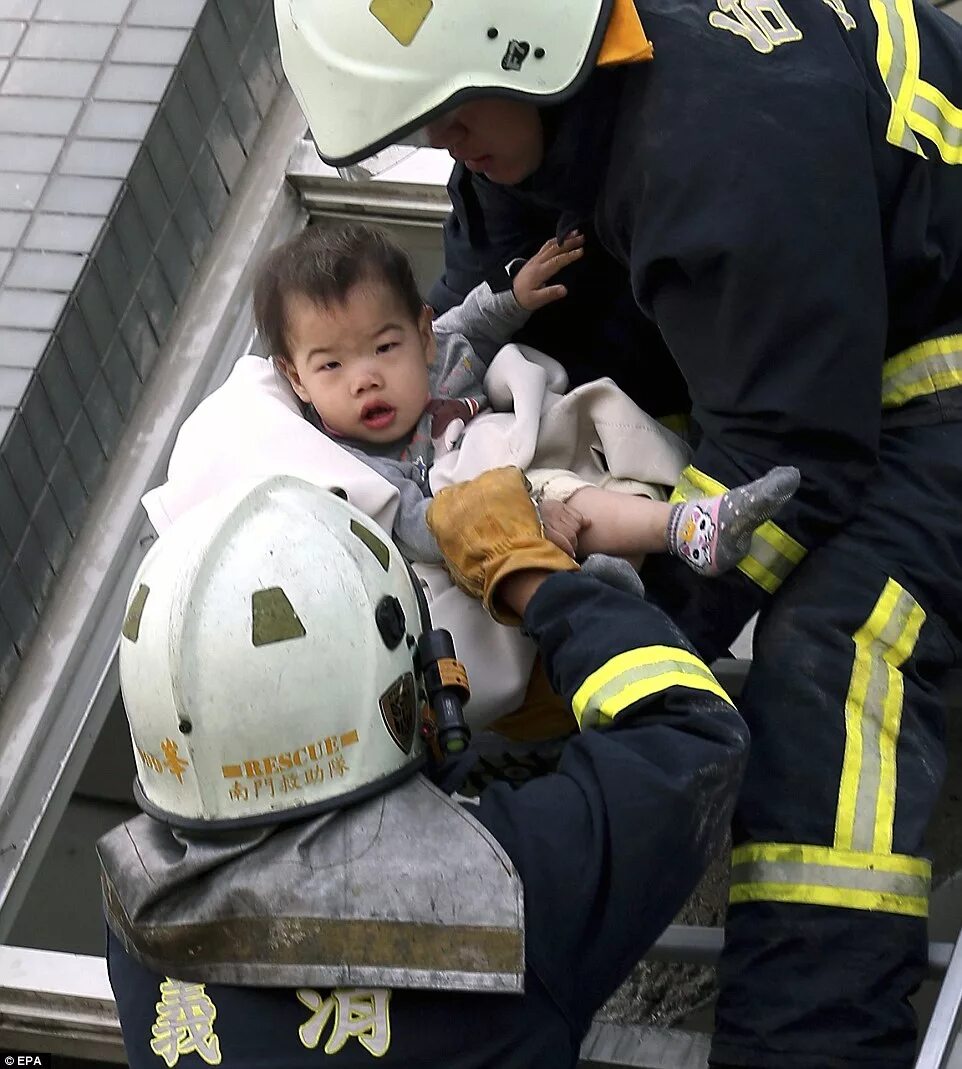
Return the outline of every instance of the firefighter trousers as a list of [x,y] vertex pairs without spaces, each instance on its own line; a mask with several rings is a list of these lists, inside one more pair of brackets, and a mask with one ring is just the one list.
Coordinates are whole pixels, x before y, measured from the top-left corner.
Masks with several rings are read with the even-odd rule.
[[[711,1065],[791,1069],[909,1069],[914,1059],[917,1025],[908,999],[926,973],[929,866],[924,837],[945,773],[944,716],[940,688],[948,669],[962,659],[962,422],[886,429],[881,436],[878,468],[853,517],[838,533],[806,554],[758,615],[752,666],[739,706],[752,735],[749,764],[733,824],[732,878]],[[688,576],[664,556],[650,558],[643,573],[649,597],[672,615],[707,660],[722,653],[744,616],[731,587]]]
[[807,1069],[860,1066],[875,1069],[908,1069],[915,1057],[916,1027],[909,997],[926,974],[929,867],[924,837],[945,773],[944,719],[940,685],[962,648],[962,423],[945,423],[884,432],[877,473],[851,523],[801,561],[760,616],[755,635],[753,665],[739,705],[753,736],[749,764],[734,822],[731,886],[712,1064]]

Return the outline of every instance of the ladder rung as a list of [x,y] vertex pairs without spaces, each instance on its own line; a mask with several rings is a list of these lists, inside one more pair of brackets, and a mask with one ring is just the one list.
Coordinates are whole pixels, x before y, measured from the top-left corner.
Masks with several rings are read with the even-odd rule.
[[[646,960],[712,966],[717,964],[723,945],[723,928],[676,924],[669,926],[645,956]],[[955,945],[950,942],[929,942],[929,977],[937,980],[945,974]]]
[[579,1069],[705,1069],[711,1041],[706,1034],[634,1025],[621,1025],[605,1022],[594,1022],[582,1045]]

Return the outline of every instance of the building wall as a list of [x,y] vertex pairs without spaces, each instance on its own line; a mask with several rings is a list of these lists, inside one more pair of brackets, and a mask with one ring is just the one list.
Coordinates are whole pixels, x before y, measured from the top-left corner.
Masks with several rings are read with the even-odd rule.
[[38,628],[41,612],[77,534],[196,270],[228,203],[282,77],[270,0],[0,0],[0,702]]

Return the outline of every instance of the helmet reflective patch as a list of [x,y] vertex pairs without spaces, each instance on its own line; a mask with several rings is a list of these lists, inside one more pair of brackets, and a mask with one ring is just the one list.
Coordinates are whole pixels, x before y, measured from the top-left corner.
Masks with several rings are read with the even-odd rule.
[[387,546],[371,531],[365,526],[352,518],[350,525],[350,531],[369,548],[385,572],[389,570],[390,552]]
[[530,51],[530,44],[525,41],[511,40],[508,45],[501,62],[502,69],[506,71],[520,71]]
[[371,0],[369,11],[402,46],[409,46],[432,10],[433,4],[432,0]]
[[122,629],[122,635],[130,641],[136,643],[139,637],[139,632],[142,615],[149,592],[149,587],[144,584],[140,584],[128,610]]
[[268,644],[304,637],[306,632],[302,623],[282,588],[274,587],[253,592],[251,597],[252,611],[252,644],[256,647]]
[[414,675],[407,673],[398,678],[384,693],[379,700],[380,709],[386,726],[394,741],[405,754],[409,754],[413,746],[417,717],[417,708]]

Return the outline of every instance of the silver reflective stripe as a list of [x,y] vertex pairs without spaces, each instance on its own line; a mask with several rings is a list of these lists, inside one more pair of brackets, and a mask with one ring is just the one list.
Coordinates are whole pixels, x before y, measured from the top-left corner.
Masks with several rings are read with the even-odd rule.
[[[895,356],[883,366],[883,386],[882,395],[883,407],[896,407],[916,397],[934,393],[941,388],[951,388],[956,385],[962,385],[962,344],[942,351],[935,349],[937,341],[920,345],[918,358],[901,367],[905,353]],[[897,366],[896,372],[885,370]],[[936,351],[929,353],[929,346]]]
[[690,676],[700,677],[716,685],[715,677],[707,666],[696,666],[692,662],[667,659],[652,664],[635,666],[623,671],[593,694],[586,705],[582,714],[600,713],[606,702],[616,697],[621,692],[639,682],[672,673],[678,673]]
[[793,886],[819,886],[913,897],[928,896],[930,881],[929,876],[803,862],[755,860],[738,863],[732,867],[731,884],[781,884]]
[[731,704],[731,700],[705,664],[689,651],[666,646],[652,646],[629,650],[617,655],[588,676],[572,697],[572,710],[582,730],[596,725],[601,717],[613,718],[626,708],[653,695],[679,686],[711,693]]
[[786,556],[756,532],[752,537],[749,556],[780,581],[784,581],[796,567],[797,563]]
[[[932,124],[939,132],[945,144],[949,149],[958,150],[962,147],[962,128],[950,122],[944,112],[931,101],[917,93],[913,102],[912,112],[909,117],[909,123],[918,117]],[[922,129],[917,131],[926,137],[926,131]]]
[[860,769],[851,842],[849,849],[868,852],[873,850],[879,802],[883,753],[882,735],[885,716],[885,704],[892,682],[887,654],[898,647],[911,622],[912,615],[917,603],[906,591],[901,590],[890,614],[880,632],[872,638],[866,650],[869,674],[860,723],[862,744]]
[[871,9],[879,28],[876,57],[879,71],[893,103],[886,136],[889,142],[914,153],[926,156],[915,134],[925,138],[933,144],[944,162],[951,164],[962,164],[962,111],[936,88],[920,77],[920,42],[913,4],[907,0],[870,0]]
[[[899,12],[896,0],[871,0],[870,6],[879,28],[879,40],[877,54],[879,69],[892,101],[892,110],[887,137],[890,142],[913,153],[924,155],[917,139],[907,123],[907,113],[915,93],[915,85],[918,79],[918,62],[917,31],[912,19],[911,26],[913,50],[910,58],[908,33],[909,25]],[[891,54],[887,51],[886,44],[891,44]]]

